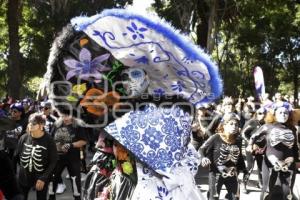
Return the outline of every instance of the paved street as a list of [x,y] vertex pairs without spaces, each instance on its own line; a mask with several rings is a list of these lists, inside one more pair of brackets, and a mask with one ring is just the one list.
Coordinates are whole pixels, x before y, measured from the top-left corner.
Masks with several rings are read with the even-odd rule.
[[[256,188],[258,178],[256,174],[256,166],[253,171],[253,174],[251,174],[248,186],[248,194],[245,194],[241,192],[241,200],[258,200],[260,195],[260,190],[257,186]],[[195,178],[196,181],[199,186],[199,188],[205,197],[208,190],[208,169],[206,168],[200,168],[198,173]],[[56,195],[56,199],[59,200],[68,200],[73,199],[72,196],[72,192],[71,187],[70,180],[66,179],[67,171],[66,169],[63,173],[63,179],[67,186],[67,187],[66,191],[62,194]],[[298,196],[299,198],[300,194],[300,174],[296,175],[296,180],[294,190],[294,194]],[[225,198],[226,192],[224,187],[221,192],[220,199],[221,200],[225,200]],[[35,194],[32,190],[28,199],[31,200],[36,200]],[[88,159],[92,158],[90,154]]]

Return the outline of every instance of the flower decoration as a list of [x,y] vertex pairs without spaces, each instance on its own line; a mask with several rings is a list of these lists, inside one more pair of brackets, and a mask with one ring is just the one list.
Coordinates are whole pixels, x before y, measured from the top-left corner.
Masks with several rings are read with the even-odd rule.
[[67,96],[67,100],[71,102],[76,102],[78,101],[78,97],[80,96],[86,91],[87,87],[86,88],[86,83],[82,83],[84,84],[78,84],[73,86],[72,89],[72,95]]
[[128,158],[128,153],[125,148],[124,148],[120,145],[119,144],[115,144],[114,147],[114,153],[117,159],[121,161],[127,160]]
[[71,95],[67,96],[67,99],[66,97],[67,101],[72,102],[77,102],[78,101],[78,97],[77,97]]
[[86,88],[86,83],[82,83],[84,84],[78,84],[73,86],[72,91],[72,93],[79,95],[81,95],[86,91],[87,87]]
[[93,89],[88,90],[84,98],[80,101],[80,105],[86,108],[88,112],[93,114],[97,116],[101,116],[108,112],[108,107],[113,107],[113,109],[117,109],[119,105],[118,103],[120,99],[120,96],[118,92],[112,91],[107,93],[103,93],[103,91],[95,88],[91,88]]
[[121,165],[123,172],[124,173],[128,175],[132,174],[133,173],[133,169],[132,164],[128,161],[125,162],[121,164]]
[[84,80],[89,80],[91,77],[94,78],[95,82],[100,82],[103,76],[102,72],[108,71],[112,68],[106,66],[102,63],[106,61],[110,56],[110,54],[104,54],[97,57],[92,60],[92,56],[90,51],[86,48],[82,48],[79,54],[79,61],[78,61],[74,59],[70,59],[64,60],[64,63],[67,67],[68,72],[66,76],[66,80],[70,80],[72,77],[76,76]]
[[163,96],[165,93],[165,91],[161,88],[157,88],[159,89],[156,89],[153,91],[155,95]]
[[88,43],[89,42],[88,39],[84,38],[80,40],[80,46],[82,47]]
[[125,27],[132,33],[132,37],[134,41],[138,36],[143,39],[145,38],[143,34],[140,32],[144,32],[148,30],[148,29],[143,27],[139,28],[137,26],[134,22],[131,23],[131,27],[129,26]]

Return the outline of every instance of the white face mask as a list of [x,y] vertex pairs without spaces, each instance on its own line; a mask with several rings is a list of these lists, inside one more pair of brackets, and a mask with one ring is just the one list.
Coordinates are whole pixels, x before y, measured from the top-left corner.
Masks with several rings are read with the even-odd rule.
[[149,80],[144,70],[137,68],[130,68],[122,71],[121,75],[122,77],[122,82],[125,90],[128,96],[133,97],[138,97],[142,95],[147,89],[149,85]]
[[277,121],[277,122],[281,123],[285,123],[288,119],[289,118],[289,114],[288,110],[284,107],[282,107],[278,108],[275,112],[275,117]]
[[238,130],[239,126],[238,128],[238,122],[235,120],[230,120],[224,124],[224,132],[228,134],[235,134],[237,133],[239,129]]

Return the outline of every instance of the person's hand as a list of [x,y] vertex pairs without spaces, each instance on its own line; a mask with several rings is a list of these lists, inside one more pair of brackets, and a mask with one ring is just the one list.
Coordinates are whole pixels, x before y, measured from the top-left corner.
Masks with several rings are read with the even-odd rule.
[[67,143],[62,146],[62,150],[65,154],[66,153],[72,148],[73,148],[73,144],[71,143]]
[[211,164],[211,162],[209,158],[205,157],[203,158],[202,158],[201,162],[201,166],[204,167],[205,167]]
[[37,191],[39,191],[43,190],[45,183],[45,182],[41,180],[37,180],[35,187]]
[[253,150],[252,145],[248,145],[246,148],[247,153],[248,152],[252,152]]

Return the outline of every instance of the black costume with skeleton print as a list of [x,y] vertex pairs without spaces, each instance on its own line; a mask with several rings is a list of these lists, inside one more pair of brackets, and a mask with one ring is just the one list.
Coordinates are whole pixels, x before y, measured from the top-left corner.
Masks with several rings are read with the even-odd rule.
[[[266,140],[267,149],[266,147],[266,156],[267,158],[270,162],[268,167],[272,167],[272,165],[274,165],[275,160],[283,161],[288,158],[291,157],[294,159],[293,162],[297,159],[298,159],[298,152],[297,139],[295,131],[292,130],[287,127],[283,124],[279,123],[274,123],[276,124],[266,124],[264,125],[255,132],[251,137],[249,143],[251,144],[255,143],[257,139],[262,138],[260,137],[264,136]],[[272,157],[275,156],[276,158]]]
[[48,182],[51,175],[55,167],[57,160],[57,153],[55,145],[53,140],[50,135],[46,134],[39,138],[33,138],[28,134],[24,134],[19,141],[17,150],[16,154],[19,159],[20,163],[20,169],[19,178],[20,184],[26,186],[30,186],[35,184],[36,180],[41,180],[45,182]]
[[245,165],[244,160],[242,156],[241,150],[242,140],[239,138],[236,139],[235,143],[231,144],[224,142],[219,134],[216,134],[212,136],[201,146],[201,151],[203,152],[204,156],[209,158],[211,160],[210,171],[212,171],[216,173],[219,172],[221,173],[227,171],[228,169],[232,169],[236,172],[239,170],[243,170],[245,169]]
[[287,127],[285,124],[279,123],[275,123],[273,124],[265,124],[254,133],[250,138],[249,145],[254,144],[258,138],[265,137],[266,143],[266,150],[263,164],[262,168],[263,172],[263,186],[260,198],[262,200],[265,198],[266,192],[269,186],[269,193],[270,199],[292,199],[292,189],[294,184],[295,178],[295,163],[298,159],[298,151],[296,131],[294,128]]
[[224,184],[226,188],[231,199],[235,200],[239,199],[238,173],[241,170],[245,171],[246,170],[241,148],[242,144],[241,138],[237,136],[233,143],[229,143],[225,142],[219,134],[215,134],[208,139],[200,148],[200,153],[211,161],[210,167],[209,178],[209,186],[208,199],[212,200],[219,199],[219,195],[223,184]]

